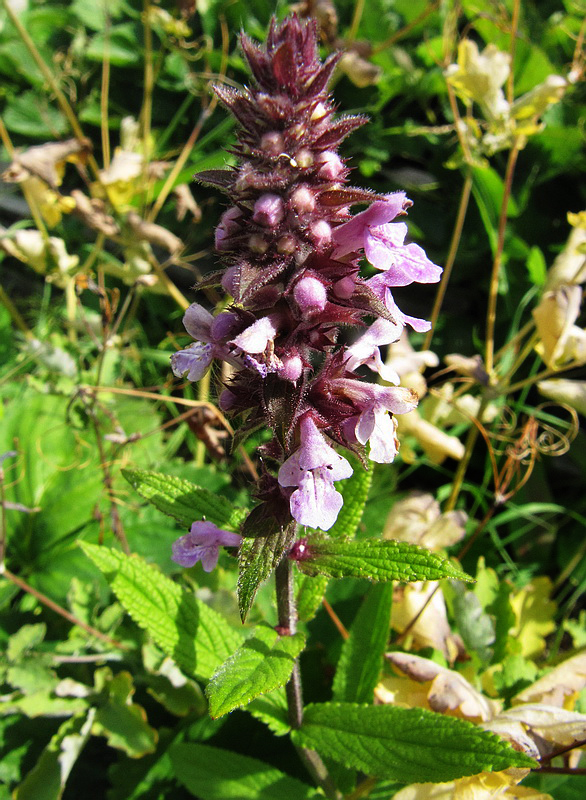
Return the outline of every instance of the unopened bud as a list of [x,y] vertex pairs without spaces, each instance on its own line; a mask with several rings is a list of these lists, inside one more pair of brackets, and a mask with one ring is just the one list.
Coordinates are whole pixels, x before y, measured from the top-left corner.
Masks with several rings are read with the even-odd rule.
[[241,229],[237,222],[241,217],[241,211],[236,207],[231,207],[221,215],[220,222],[215,231],[215,248],[220,251],[230,249],[230,236]]
[[260,196],[254,205],[253,219],[256,223],[265,227],[274,227],[280,223],[284,216],[284,204],[282,198],[278,195],[268,193]]
[[281,236],[277,242],[277,252],[282,255],[291,255],[295,252],[298,245],[298,241],[294,235],[288,233]]
[[315,198],[308,186],[301,185],[294,190],[290,196],[290,204],[294,211],[298,213],[307,213],[313,211],[315,207]]
[[314,157],[312,152],[307,148],[301,148],[295,155],[295,161],[299,168],[307,168],[312,166],[314,162]]
[[299,281],[294,287],[293,294],[295,300],[302,311],[310,314],[321,311],[325,308],[327,297],[327,293],[324,284],[316,278],[310,276],[306,276]]
[[349,299],[353,293],[355,288],[355,280],[348,276],[343,278],[334,284],[332,288],[335,295],[341,299]]
[[267,252],[269,245],[267,241],[261,236],[257,234],[254,234],[249,237],[248,244],[250,250],[256,254],[261,255]]
[[260,148],[270,156],[277,156],[284,151],[284,143],[283,136],[278,131],[273,131],[264,134],[261,138],[260,144]]
[[328,245],[331,241],[332,231],[330,225],[324,220],[318,220],[310,225],[310,232],[316,246],[319,249]]
[[282,365],[278,371],[278,375],[283,379],[295,382],[299,379],[303,371],[303,363],[301,358],[297,355],[282,357]]
[[236,266],[229,267],[224,274],[221,281],[222,288],[229,294],[235,298],[238,291],[239,279],[239,267],[235,265]]
[[333,151],[324,151],[317,156],[315,160],[317,164],[321,165],[318,170],[318,176],[325,180],[332,181],[337,179],[344,169],[344,164],[338,155]]
[[218,404],[221,411],[228,412],[235,404],[237,399],[233,392],[228,389],[224,389],[221,393],[218,400]]

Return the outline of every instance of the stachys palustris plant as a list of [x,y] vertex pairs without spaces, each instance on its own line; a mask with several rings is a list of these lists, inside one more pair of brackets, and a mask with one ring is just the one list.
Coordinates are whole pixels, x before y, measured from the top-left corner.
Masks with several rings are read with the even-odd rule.
[[[344,138],[368,120],[360,116],[336,115],[327,86],[339,57],[337,53],[320,62],[317,45],[317,26],[294,17],[271,25],[265,45],[261,47],[243,35],[240,43],[253,77],[252,87],[239,89],[216,85],[215,92],[240,125],[234,168],[199,173],[198,179],[225,192],[230,202],[216,230],[215,245],[225,267],[204,285],[220,284],[234,300],[228,310],[214,316],[196,302],[189,307],[183,321],[195,342],[172,357],[173,373],[198,382],[216,358],[229,362],[233,371],[218,400],[224,414],[241,419],[240,435],[265,427],[271,429],[272,439],[262,447],[263,471],[256,494],[260,502],[243,526],[243,536],[267,535],[280,531],[274,563],[291,547],[297,523],[326,531],[334,524],[343,502],[334,482],[351,476],[353,468],[335,446],[382,463],[393,461],[398,448],[394,415],[409,412],[417,403],[417,396],[405,387],[375,384],[357,372],[364,365],[391,384],[399,384],[398,376],[383,363],[379,348],[397,340],[405,324],[423,332],[430,324],[402,313],[393,300],[392,287],[439,281],[441,271],[417,244],[404,244],[408,227],[401,219],[411,203],[402,191],[382,196],[348,184],[349,170],[337,150]],[[196,522],[191,532],[174,543],[174,560],[188,567],[201,559],[205,570],[214,568],[220,545],[235,546],[241,539],[206,522]],[[364,256],[378,272],[370,278],[360,276],[360,261]],[[366,209],[352,216],[352,206],[368,204]]]

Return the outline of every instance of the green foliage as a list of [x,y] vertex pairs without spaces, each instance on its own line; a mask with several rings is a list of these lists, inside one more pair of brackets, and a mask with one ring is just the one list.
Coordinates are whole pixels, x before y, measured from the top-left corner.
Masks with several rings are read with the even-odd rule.
[[245,537],[239,552],[238,604],[242,621],[245,621],[257,591],[260,586],[272,573],[286,551],[291,546],[295,530],[295,522],[283,529],[272,534],[251,539]]
[[222,749],[199,744],[178,744],[171,749],[171,757],[177,777],[194,795],[206,800],[281,800],[285,797],[289,800],[307,800],[316,796],[315,792],[308,786],[261,761]]
[[280,635],[271,626],[263,625],[255,628],[250,636],[215,672],[211,678],[206,690],[210,706],[210,715],[215,719],[237,708],[246,705],[256,697],[281,687],[288,681],[294,666],[296,658],[304,648],[305,636],[301,633],[290,635]]
[[388,540],[364,539],[353,541],[338,541],[315,537],[306,543],[312,558],[298,561],[298,568],[309,575],[320,574],[333,578],[349,577],[366,578],[375,581],[415,581],[448,578],[463,580],[473,580],[459,569],[453,566],[446,560],[427,550],[407,543]]
[[236,531],[248,512],[244,509],[234,508],[227,500],[212,491],[198,486],[184,479],[159,473],[142,470],[124,470],[123,475],[138,493],[162,512],[174,518],[182,525],[189,528],[195,520],[204,518],[222,528]]
[[227,624],[225,619],[197,599],[193,594],[182,588],[138,557],[130,558],[119,552],[111,549],[82,543],[83,550],[106,576],[109,584],[126,610],[139,626],[145,629],[161,649],[176,661],[187,674],[207,678],[211,677],[218,665],[227,659],[241,641],[238,633]]
[[369,590],[354,620],[349,637],[344,643],[336,671],[333,687],[333,696],[335,701],[359,703],[372,703],[373,693],[380,676],[383,656],[388,642],[391,614],[393,588],[391,584],[375,584]]
[[417,709],[410,709],[388,706],[372,706],[349,703],[322,703],[306,707],[302,728],[293,733],[293,739],[300,745],[313,748],[325,756],[370,774],[403,782],[444,782],[483,771],[501,770],[513,767],[530,767],[535,764],[529,757],[514,750],[500,738],[467,722]]

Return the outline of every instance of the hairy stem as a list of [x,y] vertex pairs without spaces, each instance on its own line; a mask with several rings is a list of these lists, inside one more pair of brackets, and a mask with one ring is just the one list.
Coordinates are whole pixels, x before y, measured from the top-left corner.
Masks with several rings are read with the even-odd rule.
[[[297,629],[297,613],[295,601],[293,568],[291,562],[286,556],[276,568],[275,576],[278,624],[283,631],[290,635],[294,634]],[[302,747],[296,747],[298,754],[312,777],[330,800],[339,800],[340,796],[335,787],[320,756],[315,751]],[[303,704],[301,680],[298,659],[295,664],[290,680],[286,686],[286,692],[290,725],[294,729],[301,727],[303,719]]]

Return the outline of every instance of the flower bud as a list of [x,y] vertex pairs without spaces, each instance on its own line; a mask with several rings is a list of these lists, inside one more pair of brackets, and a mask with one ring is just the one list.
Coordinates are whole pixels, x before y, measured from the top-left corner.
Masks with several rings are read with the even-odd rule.
[[314,157],[311,151],[307,148],[301,148],[295,155],[295,160],[299,168],[305,169],[312,166],[314,162]]
[[221,411],[225,413],[229,411],[235,404],[237,399],[235,394],[228,389],[224,389],[221,393],[218,400],[218,404]]
[[232,235],[240,230],[240,226],[237,222],[241,217],[241,211],[236,207],[231,207],[225,212],[221,216],[220,222],[215,231],[215,246],[217,250],[222,251],[227,250],[231,248],[230,239]]
[[341,299],[349,299],[353,293],[355,288],[355,280],[348,276],[343,278],[335,283],[332,288],[335,295]]
[[267,252],[269,245],[265,238],[257,234],[254,234],[249,237],[248,244],[251,251],[258,255],[262,255]]
[[260,142],[260,148],[270,156],[277,156],[284,151],[284,142],[282,134],[276,131],[272,131],[262,135]]
[[311,115],[311,120],[316,122],[322,119],[327,115],[328,111],[327,107],[320,101],[316,105]]
[[326,220],[318,220],[310,225],[309,229],[314,242],[317,249],[320,249],[328,245],[331,241],[332,231],[330,226]]
[[320,178],[330,181],[336,180],[340,175],[344,169],[344,164],[338,155],[333,151],[324,151],[315,158],[316,164],[320,165],[317,173]]
[[315,198],[309,187],[305,185],[299,185],[291,194],[289,200],[291,208],[296,212],[301,214],[313,211],[315,207]]
[[282,367],[279,368],[278,375],[283,379],[295,382],[300,378],[303,371],[303,362],[299,355],[290,355],[282,358]]
[[274,227],[281,222],[284,216],[284,204],[282,198],[277,194],[267,193],[260,196],[254,205],[253,219],[256,223],[265,227]]
[[224,274],[221,281],[222,288],[229,294],[234,297],[236,297],[239,281],[239,267],[235,265],[227,269]]
[[277,243],[277,252],[282,255],[292,255],[295,251],[298,245],[298,241],[293,234],[287,233],[280,237]]
[[295,300],[302,311],[309,314],[315,313],[321,311],[325,308],[327,297],[326,289],[323,283],[316,278],[309,276],[305,276],[294,286],[293,295]]

